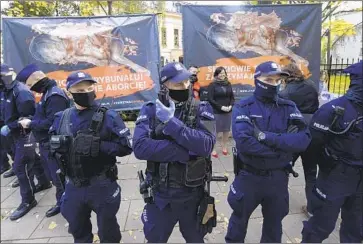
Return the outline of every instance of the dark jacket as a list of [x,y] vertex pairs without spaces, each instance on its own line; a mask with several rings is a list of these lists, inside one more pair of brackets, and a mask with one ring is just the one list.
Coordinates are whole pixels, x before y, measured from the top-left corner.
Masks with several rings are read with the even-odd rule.
[[212,105],[214,113],[219,114],[224,113],[228,113],[221,110],[222,105],[223,106],[233,106],[233,105],[235,101],[233,92],[231,84],[228,82],[216,80],[214,80],[208,87],[208,100],[211,105]]
[[314,84],[311,80],[306,80],[302,81],[297,79],[296,81],[292,81],[286,84],[286,88],[279,93],[279,96],[285,99],[292,100],[296,105],[300,112],[304,114],[314,114],[318,110],[319,106],[319,95],[317,89]]

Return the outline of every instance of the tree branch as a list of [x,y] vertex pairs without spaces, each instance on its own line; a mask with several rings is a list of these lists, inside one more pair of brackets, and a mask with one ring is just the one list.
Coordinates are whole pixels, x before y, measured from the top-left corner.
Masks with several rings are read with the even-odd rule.
[[108,15],[107,11],[105,9],[99,1],[97,0],[98,5],[100,6],[105,14],[106,15]]
[[362,22],[359,23],[355,25],[350,28],[346,29],[346,31],[341,35],[335,39],[331,46],[332,47],[342,38],[344,37],[344,34],[348,32],[348,31],[356,28],[360,25],[362,25]]

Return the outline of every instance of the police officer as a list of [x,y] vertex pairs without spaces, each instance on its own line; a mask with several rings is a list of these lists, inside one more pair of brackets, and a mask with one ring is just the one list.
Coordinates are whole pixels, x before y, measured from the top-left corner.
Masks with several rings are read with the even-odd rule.
[[66,87],[73,97],[75,106],[56,114],[53,125],[50,129],[51,136],[50,143],[57,159],[62,164],[61,168],[66,177],[65,191],[61,201],[61,213],[69,224],[69,231],[73,236],[76,243],[93,242],[92,226],[90,220],[91,210],[97,214],[98,232],[101,242],[119,243],[121,239],[120,227],[117,222],[116,215],[119,209],[121,198],[121,190],[116,181],[117,175],[116,156],[126,156],[132,153],[130,131],[126,127],[119,114],[112,110],[106,110],[95,103],[95,80],[88,74],[80,71],[71,73],[68,77]]
[[48,179],[51,179],[56,188],[56,196],[57,204],[46,212],[46,217],[54,216],[60,212],[60,199],[63,192],[61,184],[56,174],[58,167],[57,163],[54,158],[50,154],[49,136],[48,133],[51,126],[54,120],[54,115],[58,112],[62,111],[69,107],[69,99],[63,90],[58,87],[56,81],[50,79],[34,64],[32,64],[27,66],[17,74],[17,80],[25,83],[32,91],[43,94],[36,108],[35,114],[32,119],[25,118],[19,122],[24,129],[30,129],[39,145],[40,154],[42,159],[44,169]]
[[[136,159],[147,160],[147,181],[152,189],[152,199],[144,208],[141,218],[144,225],[144,233],[148,242],[166,243],[176,223],[179,222],[180,230],[186,242],[202,243],[206,233],[202,228],[198,230],[199,225],[197,211],[203,195],[203,179],[205,175],[205,158],[209,157],[215,143],[215,122],[211,106],[205,102],[198,103],[195,99],[191,99],[189,78],[191,74],[181,63],[168,63],[161,71],[161,81],[163,88],[169,91],[170,98],[161,96],[163,103],[158,99],[154,102],[148,102],[143,106],[137,119],[133,140],[133,147]],[[149,131],[152,131],[150,136]]]
[[235,164],[235,170],[236,176],[234,181],[231,185],[227,200],[233,211],[229,223],[227,234],[225,238],[226,242],[244,242],[249,218],[257,206],[261,204],[264,219],[262,232],[261,243],[268,242],[281,242],[282,232],[282,220],[289,212],[288,174],[292,172],[291,164],[293,153],[304,151],[310,143],[310,135],[302,115],[292,101],[282,99],[277,96],[282,77],[289,75],[281,71],[280,67],[275,62],[264,62],[256,67],[254,76],[255,80],[255,91],[253,96],[241,101],[233,108],[232,117],[232,129],[233,137],[236,143]]
[[[319,172],[316,184],[313,189],[312,198],[312,216],[308,221],[304,221],[304,227],[302,231],[303,242],[310,242],[319,243],[326,239],[334,229],[340,210],[342,220],[340,228],[340,242],[344,243],[361,242],[362,238],[361,234],[362,228],[362,197],[363,191],[362,187],[363,175],[363,144],[363,61],[347,67],[344,72],[349,73],[351,82],[347,93],[343,96],[323,105],[314,115],[310,124],[310,129],[312,136],[312,141],[307,152],[317,147],[318,151],[312,150],[319,159]],[[316,154],[322,151],[322,154]]]
[[[31,140],[29,130],[22,128],[18,121],[23,117],[30,117],[34,114],[35,108],[35,100],[33,95],[29,89],[22,83],[14,79],[16,75],[12,68],[5,64],[1,64],[1,81],[5,87],[5,100],[6,100],[4,112],[5,124],[1,129],[1,136],[7,136],[10,134],[14,142],[15,154],[13,169],[18,179],[20,186],[20,190],[22,201],[20,205],[10,217],[10,220],[15,220],[20,218],[30,211],[38,203],[34,197],[36,190],[33,180],[34,176],[32,168],[35,160],[36,160],[35,143]],[[50,183],[43,172],[39,169],[37,177],[39,186],[49,186]],[[47,187],[40,187],[41,188],[43,189]]]
[[[11,168],[10,166],[8,157],[7,152],[7,146],[6,137],[0,135],[0,176]],[[3,83],[0,82],[0,102],[1,100],[0,109],[0,129],[3,125],[4,127],[4,108],[5,100],[3,94],[4,87]]]

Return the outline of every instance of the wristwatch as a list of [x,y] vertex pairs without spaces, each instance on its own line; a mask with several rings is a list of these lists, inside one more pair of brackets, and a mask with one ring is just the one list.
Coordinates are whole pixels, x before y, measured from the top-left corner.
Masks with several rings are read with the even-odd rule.
[[262,141],[265,140],[266,136],[266,134],[262,132],[259,132],[258,137],[258,141]]

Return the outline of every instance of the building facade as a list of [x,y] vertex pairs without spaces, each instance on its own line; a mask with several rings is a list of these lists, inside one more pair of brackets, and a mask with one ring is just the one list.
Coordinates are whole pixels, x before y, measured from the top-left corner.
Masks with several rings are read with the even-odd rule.
[[158,20],[159,24],[159,34],[160,50],[161,60],[162,66],[169,62],[179,62],[183,55],[182,42],[182,17],[180,13],[172,12],[166,12],[163,16],[159,16]]
[[340,41],[335,44],[332,48],[332,56],[339,59],[358,59],[356,58],[362,59],[363,52],[362,31],[362,12],[353,12],[351,13],[346,13],[336,16],[336,19],[342,19],[346,21],[355,25],[356,35],[350,37],[346,37]]

